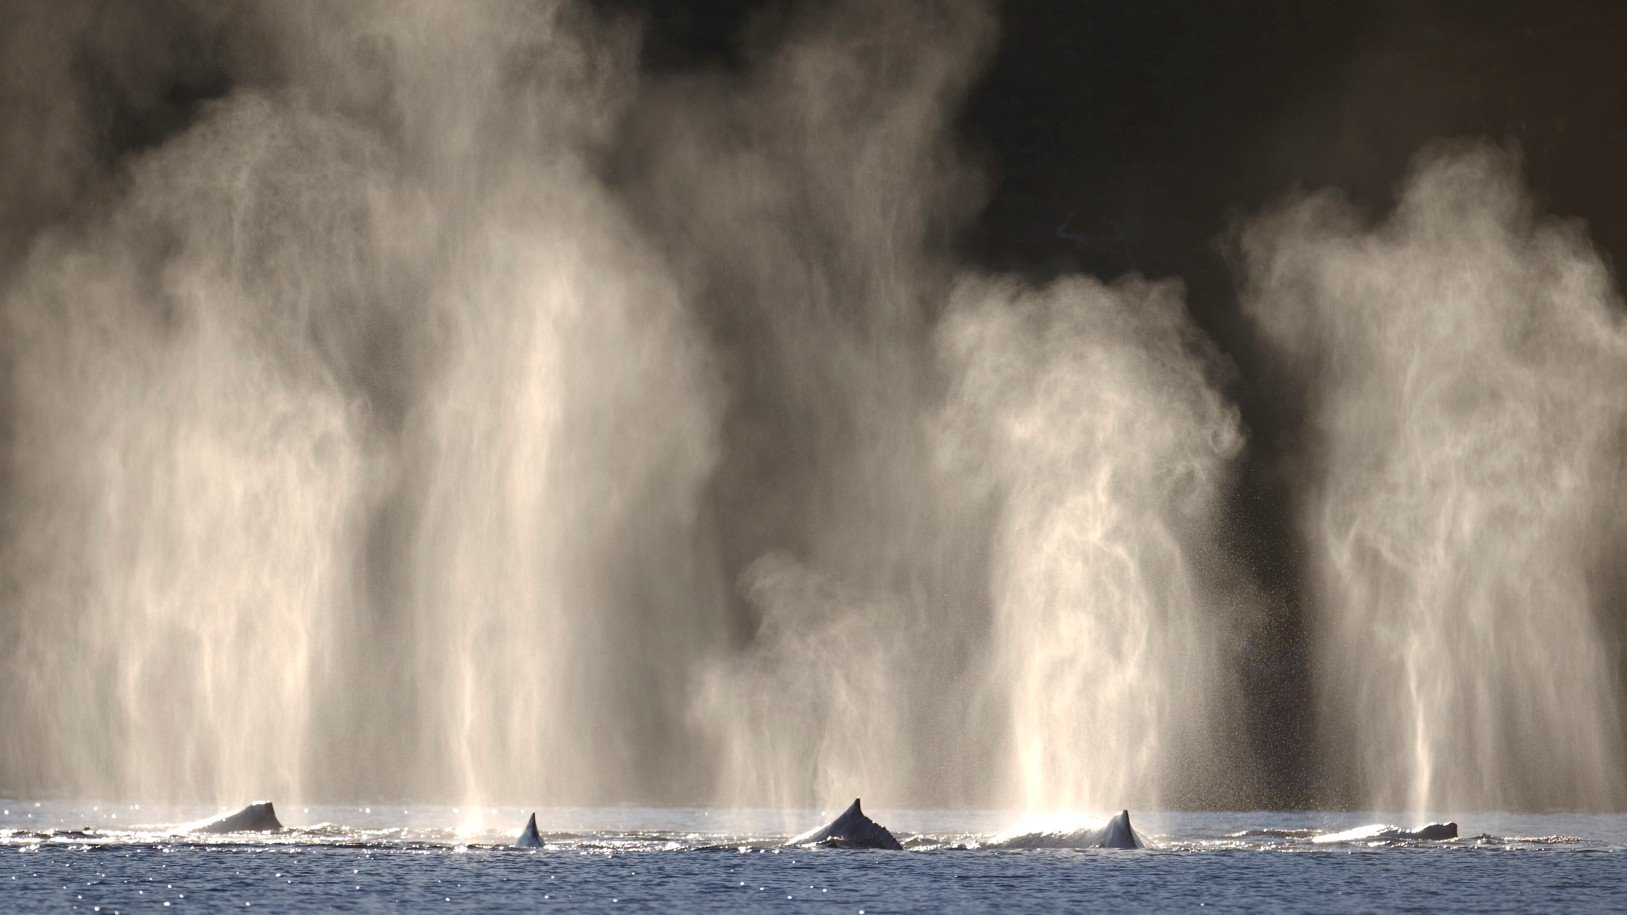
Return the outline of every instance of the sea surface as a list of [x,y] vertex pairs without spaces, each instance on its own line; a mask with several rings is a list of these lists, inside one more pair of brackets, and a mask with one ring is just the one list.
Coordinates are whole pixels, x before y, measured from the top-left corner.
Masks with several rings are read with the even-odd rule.
[[1461,838],[1444,843],[1370,838],[1318,843],[1316,839],[1371,824],[1422,826],[1396,814],[1289,812],[1132,812],[1133,823],[1150,845],[1146,850],[1005,850],[993,844],[1025,828],[1013,815],[990,811],[909,811],[866,805],[866,814],[892,829],[907,848],[901,852],[778,846],[787,837],[817,825],[841,811],[738,811],[632,808],[544,808],[536,811],[547,847],[521,850],[511,846],[531,809],[426,806],[278,807],[283,832],[215,836],[180,833],[175,826],[227,811],[209,808],[0,799],[0,910],[11,912],[336,911],[811,912],[886,913],[1058,911],[1495,912],[1627,911],[1627,815],[1457,815]]

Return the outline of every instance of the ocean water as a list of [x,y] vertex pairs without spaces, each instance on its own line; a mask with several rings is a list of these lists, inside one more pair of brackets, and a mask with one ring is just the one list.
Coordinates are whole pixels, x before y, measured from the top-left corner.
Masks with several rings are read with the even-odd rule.
[[1460,839],[1449,842],[1358,840],[1328,843],[1315,838],[1373,823],[1419,826],[1393,814],[1248,812],[1226,813],[1131,812],[1146,850],[1002,850],[990,845],[1019,824],[1008,813],[866,809],[905,843],[905,852],[779,847],[778,842],[837,813],[630,808],[537,810],[545,849],[510,847],[530,810],[405,806],[278,808],[287,830],[272,834],[186,835],[172,826],[221,812],[210,808],[0,800],[0,910],[21,912],[422,911],[758,912],[1213,911],[1348,912],[1393,911],[1627,911],[1627,815],[1459,815]]

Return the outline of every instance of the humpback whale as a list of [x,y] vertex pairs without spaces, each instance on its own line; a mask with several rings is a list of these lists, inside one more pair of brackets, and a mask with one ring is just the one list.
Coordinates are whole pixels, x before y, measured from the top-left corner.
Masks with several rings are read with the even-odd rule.
[[279,831],[284,828],[276,816],[273,805],[269,800],[250,804],[235,812],[184,826],[182,830],[188,832],[218,833]]
[[1458,838],[1458,825],[1454,822],[1429,824],[1405,836],[1407,838],[1428,841],[1438,841],[1453,840]]
[[860,800],[856,798],[850,807],[830,823],[787,840],[785,846],[820,844],[849,848],[902,850],[902,846],[888,830],[865,816],[860,807]]
[[1027,833],[989,843],[994,847],[1013,849],[1035,849],[1048,848],[1071,849],[1096,848],[1121,849],[1137,849],[1145,847],[1145,843],[1131,826],[1128,810],[1122,810],[1100,827],[1082,829],[1066,832],[1059,831]]
[[538,831],[534,811],[524,828],[514,843],[515,847],[530,848],[538,848],[543,847],[544,843]]
[[1458,839],[1458,825],[1454,822],[1428,824],[1416,830],[1408,830],[1397,827],[1378,824],[1357,827],[1349,830],[1313,837],[1311,842],[1321,844],[1362,841],[1372,842],[1425,841],[1447,841]]

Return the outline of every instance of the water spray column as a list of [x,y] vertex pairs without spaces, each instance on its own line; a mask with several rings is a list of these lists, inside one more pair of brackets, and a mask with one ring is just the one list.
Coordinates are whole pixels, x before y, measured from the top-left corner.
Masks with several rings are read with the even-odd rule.
[[1423,158],[1390,220],[1371,228],[1331,195],[1298,200],[1252,226],[1243,236],[1249,308],[1305,392],[1312,425],[1300,473],[1302,530],[1311,551],[1324,757],[1333,772],[1348,772],[1354,793],[1340,800],[1419,815],[1468,809],[1589,808],[1623,802],[1622,731],[1617,689],[1595,619],[1599,598],[1589,586],[1609,551],[1609,505],[1619,504],[1619,453],[1627,417],[1627,333],[1608,272],[1576,227],[1538,219],[1518,183],[1516,163],[1500,153],[1475,151]]
[[1129,806],[1155,806],[1193,774],[1190,762],[1215,759],[1216,716],[1234,708],[1219,654],[1223,617],[1206,588],[1197,550],[1214,532],[1214,502],[1242,440],[1235,413],[1205,378],[1208,351],[1186,318],[1177,285],[1133,281],[1111,288],[1081,277],[1035,292],[1011,283],[963,283],[941,334],[942,349],[957,381],[942,423],[951,467],[996,504],[991,589],[994,640],[988,692],[1001,698],[1011,737],[1003,798],[1035,813],[1067,811],[1096,814]]

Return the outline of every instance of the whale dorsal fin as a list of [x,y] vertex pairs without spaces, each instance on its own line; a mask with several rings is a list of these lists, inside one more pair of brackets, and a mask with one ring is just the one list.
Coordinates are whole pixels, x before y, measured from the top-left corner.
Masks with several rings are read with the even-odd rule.
[[1145,847],[1131,825],[1128,810],[1121,810],[1118,814],[1111,818],[1103,829],[1101,847],[1131,849]]
[[248,805],[240,810],[201,823],[191,824],[182,828],[186,831],[213,833],[223,833],[257,831],[279,831],[284,828],[276,816],[272,802],[263,801]]
[[530,816],[526,825],[515,843],[515,847],[539,848],[544,846],[538,830],[534,811]]
[[860,801],[857,797],[844,812],[825,826],[792,838],[786,845],[827,844],[848,847],[902,850],[902,846],[888,830],[870,819],[862,812]]
[[860,804],[860,799],[856,798],[852,804],[830,824],[829,829],[836,829],[850,825],[871,822],[863,813]]

